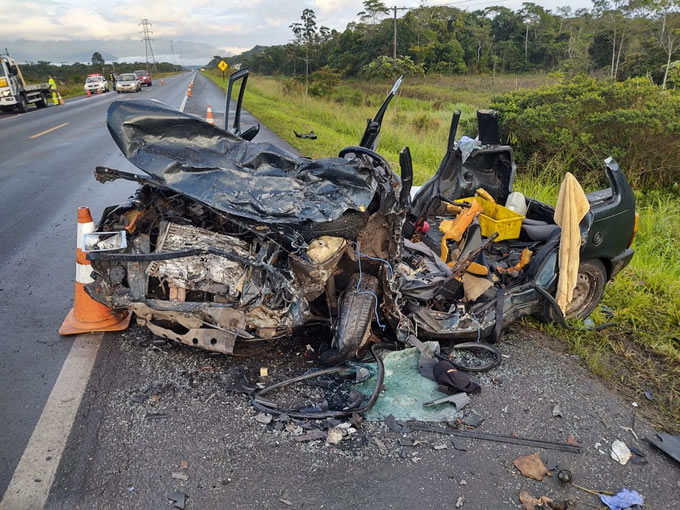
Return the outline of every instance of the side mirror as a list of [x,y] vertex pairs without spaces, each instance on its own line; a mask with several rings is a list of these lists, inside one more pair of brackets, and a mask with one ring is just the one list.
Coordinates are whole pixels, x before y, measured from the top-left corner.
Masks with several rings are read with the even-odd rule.
[[[226,102],[224,124],[224,129],[238,136],[241,136],[241,125],[240,127],[242,104],[245,90],[249,73],[248,69],[242,69],[230,75],[226,96]],[[229,116],[232,91],[235,83],[240,80],[242,80],[236,105],[232,127],[233,128],[229,129]]]
[[257,134],[259,133],[260,129],[260,124],[256,124],[258,125],[252,126],[242,133],[240,135],[241,138],[248,141],[252,141]]

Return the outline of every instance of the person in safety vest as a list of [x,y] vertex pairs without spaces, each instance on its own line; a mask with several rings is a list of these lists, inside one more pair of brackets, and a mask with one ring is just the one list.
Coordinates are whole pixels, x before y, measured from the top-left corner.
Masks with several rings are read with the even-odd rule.
[[57,88],[56,83],[54,79],[54,76],[50,75],[50,77],[48,81],[49,86],[52,93],[52,98],[54,105],[59,105],[59,103],[57,93]]

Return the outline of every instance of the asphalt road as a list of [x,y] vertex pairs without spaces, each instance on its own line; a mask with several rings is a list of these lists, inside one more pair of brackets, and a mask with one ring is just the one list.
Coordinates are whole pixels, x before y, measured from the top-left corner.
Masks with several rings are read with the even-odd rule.
[[[422,433],[401,434],[390,431],[381,423],[366,423],[336,447],[320,441],[300,444],[282,425],[258,423],[245,395],[233,391],[233,370],[243,370],[251,382],[272,382],[315,365],[314,353],[326,333],[322,331],[275,345],[253,345],[227,358],[182,346],[173,348],[136,326],[121,334],[108,334],[98,341],[92,371],[71,424],[50,423],[49,408],[72,360],[74,340],[55,333],[72,302],[76,207],[89,204],[95,218],[105,206],[121,202],[133,191],[134,185],[120,181],[100,185],[91,177],[95,165],[134,170],[119,153],[105,128],[104,117],[108,102],[152,97],[179,108],[193,74],[184,74],[125,97],[109,93],[22,115],[0,115],[0,339],[0,495],[16,480],[15,470],[37,438],[35,431],[65,429],[63,456],[56,456],[48,443],[40,453],[57,470],[49,480],[26,473],[22,482],[44,487],[47,508],[168,508],[168,494],[178,491],[189,496],[185,508],[443,508],[484,509],[519,508],[518,490],[575,501],[577,509],[597,505],[595,496],[561,484],[553,476],[541,482],[522,478],[510,462],[536,449],[468,440],[457,450],[448,437]],[[481,377],[482,390],[464,412],[476,411],[485,418],[479,431],[564,442],[571,436],[585,448],[582,455],[541,451],[545,459],[572,470],[577,484],[598,489],[636,489],[646,497],[647,508],[675,509],[680,498],[680,469],[643,440],[654,432],[639,416],[631,403],[590,377],[583,361],[566,354],[553,342],[515,327],[499,346],[505,355],[502,366]],[[203,117],[210,103],[219,126],[224,118],[224,93],[199,74],[184,111]],[[647,463],[621,466],[608,457],[608,449],[616,438],[645,452]],[[288,145],[264,128],[256,140]],[[269,367],[269,378],[259,379],[259,367]],[[245,112],[244,129],[257,121]],[[553,416],[554,405],[560,404],[562,417]],[[425,442],[409,447],[415,438]],[[61,397],[65,404],[74,397]]]

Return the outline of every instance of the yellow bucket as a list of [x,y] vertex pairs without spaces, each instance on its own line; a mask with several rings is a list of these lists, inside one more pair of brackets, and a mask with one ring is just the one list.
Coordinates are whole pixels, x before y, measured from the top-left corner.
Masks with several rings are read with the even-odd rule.
[[505,207],[478,196],[460,199],[466,202],[476,201],[483,208],[483,212],[479,216],[479,220],[482,235],[487,237],[498,231],[499,236],[496,241],[519,238],[523,216]]

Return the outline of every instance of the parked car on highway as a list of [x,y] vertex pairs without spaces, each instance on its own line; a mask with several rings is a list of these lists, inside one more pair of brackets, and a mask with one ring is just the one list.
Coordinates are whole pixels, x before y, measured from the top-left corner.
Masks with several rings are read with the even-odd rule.
[[141,91],[141,83],[137,77],[134,73],[125,73],[119,75],[116,81],[116,85],[115,85],[117,93],[128,92],[137,92]]
[[[270,143],[251,143],[260,126],[240,132],[241,92],[232,126],[222,129],[156,101],[113,101],[107,113],[107,126],[123,155],[146,175],[99,167],[94,174],[100,183],[125,178],[141,185],[128,203],[106,207],[95,233],[85,235],[83,243],[93,269],[93,282],[84,287],[92,298],[114,309],[128,309],[157,336],[227,354],[239,340],[271,339],[286,336],[308,323],[328,323],[330,347],[321,354],[329,364],[354,357],[375,335],[413,345],[417,339],[496,341],[507,324],[529,314],[565,325],[564,317],[585,318],[600,302],[606,283],[630,262],[637,223],[634,195],[622,171],[611,157],[604,164],[611,187],[583,197],[587,213],[571,225],[579,231],[564,246],[572,246],[581,259],[573,299],[565,314],[556,300],[563,233],[554,216],[557,208],[528,197],[515,202],[521,213],[509,209],[516,168],[511,147],[501,143],[497,115],[491,111],[478,111],[479,140],[455,139],[460,112],[454,113],[445,154],[439,168],[411,199],[413,168],[409,148],[400,151],[400,176],[377,151],[383,117],[402,80],[398,81],[365,130],[359,145],[343,148],[337,156],[313,160],[300,157]],[[225,118],[229,118],[230,93],[235,80],[248,78],[246,69],[231,75]]]
[[137,70],[139,71],[134,71],[134,73],[137,77],[142,85],[145,85],[149,87],[152,86],[152,81],[149,73],[145,70]]
[[109,91],[109,86],[108,81],[101,75],[97,74],[95,75],[89,75],[86,80],[84,87],[85,92],[96,93],[103,93]]

